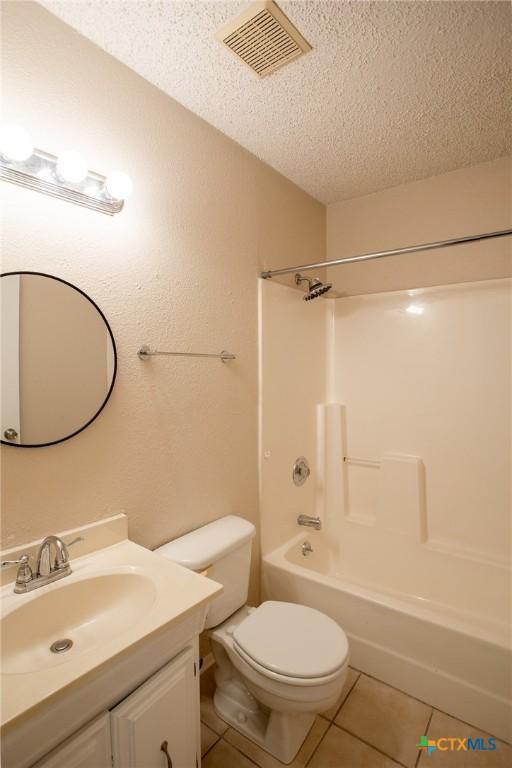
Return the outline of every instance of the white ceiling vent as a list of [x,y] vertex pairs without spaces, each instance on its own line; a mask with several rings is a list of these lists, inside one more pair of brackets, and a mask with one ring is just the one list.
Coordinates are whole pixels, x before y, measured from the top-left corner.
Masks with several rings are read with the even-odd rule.
[[222,27],[214,36],[261,78],[267,75],[309,51],[311,47],[285,15],[272,0],[261,2],[255,2],[242,14]]

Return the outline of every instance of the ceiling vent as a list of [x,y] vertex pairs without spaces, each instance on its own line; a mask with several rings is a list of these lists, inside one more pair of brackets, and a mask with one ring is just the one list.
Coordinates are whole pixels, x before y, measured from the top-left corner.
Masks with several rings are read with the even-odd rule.
[[285,15],[272,0],[261,2],[255,2],[241,15],[223,26],[214,36],[261,78],[273,72],[309,51],[311,47]]

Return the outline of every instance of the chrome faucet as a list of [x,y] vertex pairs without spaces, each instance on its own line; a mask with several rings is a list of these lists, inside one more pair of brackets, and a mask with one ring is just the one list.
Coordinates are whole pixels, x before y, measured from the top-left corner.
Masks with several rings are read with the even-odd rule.
[[[42,577],[48,578],[53,573],[60,572],[63,576],[72,571],[69,564],[69,555],[66,544],[58,536],[50,535],[43,540],[38,553],[35,578]],[[51,558],[52,546],[56,552],[53,561]]]
[[322,526],[321,520],[318,516],[314,517],[308,515],[300,514],[297,519],[297,523],[302,526],[311,527],[317,530],[320,530]]
[[[68,547],[84,540],[82,537],[78,537],[67,544],[57,536],[51,535],[44,539],[38,551],[35,572],[29,564],[29,555],[23,553],[18,560],[4,561],[0,564],[2,568],[14,565],[19,565],[15,583],[14,592],[18,594],[28,592],[46,585],[71,574],[72,570],[69,561]],[[55,552],[52,558],[52,548]]]

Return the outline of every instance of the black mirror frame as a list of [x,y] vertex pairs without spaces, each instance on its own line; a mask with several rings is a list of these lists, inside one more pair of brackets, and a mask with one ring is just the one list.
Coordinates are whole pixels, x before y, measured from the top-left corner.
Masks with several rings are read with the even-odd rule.
[[104,314],[97,304],[82,290],[68,281],[50,274],[36,271],[12,271],[0,274],[0,278],[15,275],[32,275],[46,277],[60,282],[75,290],[85,298],[95,309],[99,313],[105,324],[109,334],[112,344],[114,360],[113,373],[111,384],[104,400],[100,407],[92,417],[81,427],[72,433],[60,439],[44,443],[26,445],[14,443],[4,440],[2,435],[0,435],[0,444],[4,445],[8,445],[15,448],[37,448],[55,445],[66,441],[77,435],[91,425],[101,413],[111,396],[116,379],[118,363],[117,358],[117,351],[114,337],[110,326]]

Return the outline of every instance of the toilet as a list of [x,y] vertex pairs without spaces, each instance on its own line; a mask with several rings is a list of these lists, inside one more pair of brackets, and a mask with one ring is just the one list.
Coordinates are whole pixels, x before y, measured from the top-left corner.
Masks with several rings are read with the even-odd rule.
[[205,625],[211,640],[213,655],[216,661],[214,707],[222,719],[284,763],[291,763],[313,724],[315,716],[332,706],[339,698],[346,676],[349,658],[349,649],[346,635],[336,622],[317,610],[298,604],[276,601],[266,601],[256,608],[247,606],[252,541],[256,530],[248,520],[235,516],[226,516],[164,545],[155,551],[194,571],[202,572],[223,585],[224,591],[208,608]]

